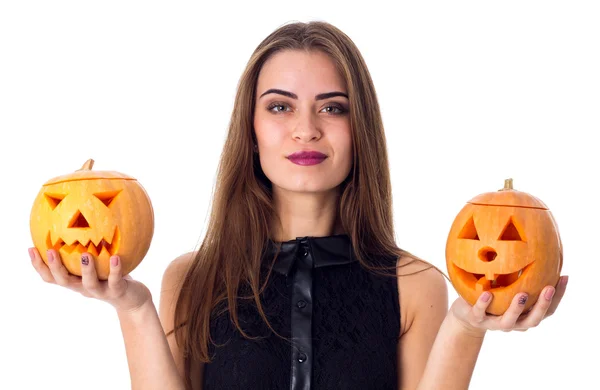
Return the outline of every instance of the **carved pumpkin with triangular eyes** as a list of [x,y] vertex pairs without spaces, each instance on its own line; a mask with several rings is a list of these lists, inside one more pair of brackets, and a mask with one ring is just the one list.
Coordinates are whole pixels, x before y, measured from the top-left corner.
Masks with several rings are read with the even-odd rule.
[[525,312],[536,302],[543,288],[549,285],[555,286],[560,277],[563,255],[562,244],[556,221],[547,206],[540,200],[525,192],[517,191],[512,188],[512,179],[507,179],[504,188],[498,191],[481,194],[469,201],[458,214],[451,227],[446,244],[446,263],[450,279],[457,293],[472,305],[484,291],[489,291],[494,295],[486,312],[496,315],[502,315],[510,305],[516,294],[526,292],[529,296],[524,309]]
[[107,280],[110,268],[110,256],[119,254],[122,264],[122,271],[125,276],[138,266],[149,250],[154,230],[154,215],[152,205],[146,191],[136,179],[118,172],[110,171],[92,171],[93,160],[88,160],[80,170],[50,180],[43,185],[34,202],[30,217],[30,229],[34,245],[47,265],[47,250],[53,248],[58,251],[65,267],[72,274],[81,276],[81,253],[90,252],[96,258],[96,271],[100,280]]

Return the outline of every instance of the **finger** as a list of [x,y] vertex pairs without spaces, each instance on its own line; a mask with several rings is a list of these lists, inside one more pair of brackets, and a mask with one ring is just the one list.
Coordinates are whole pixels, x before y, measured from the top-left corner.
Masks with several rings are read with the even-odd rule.
[[533,305],[531,310],[524,316],[519,319],[515,325],[518,330],[526,330],[530,328],[538,326],[541,321],[546,317],[546,313],[552,302],[555,291],[555,287],[549,286],[543,290],[539,296],[537,302]]
[[546,317],[550,316],[555,312],[565,293],[568,281],[568,275],[560,277],[559,281],[555,287],[556,291],[552,300],[551,304],[546,313]]
[[81,287],[81,282],[80,278],[74,275],[70,274],[63,264],[59,253],[55,249],[51,249],[47,251],[47,256],[50,270],[55,281],[58,285],[76,290]]
[[488,291],[484,291],[480,296],[473,306],[471,312],[470,317],[470,321],[472,325],[477,326],[483,326],[487,318],[486,310],[490,304],[492,299],[492,294]]
[[28,250],[31,260],[33,266],[40,276],[45,282],[55,284],[55,280],[50,270],[46,264],[45,264],[36,248],[29,248]]
[[525,305],[528,299],[528,294],[524,293],[519,294],[515,295],[508,309],[497,320],[500,330],[512,330],[515,326],[516,322],[518,321],[519,317],[523,312]]
[[127,282],[123,280],[122,269],[122,263],[118,255],[110,257],[110,270],[108,278],[108,287],[111,292],[111,296],[114,298],[121,296],[124,292],[127,286]]
[[86,252],[81,255],[81,263],[82,283],[84,290],[91,294],[93,296],[98,296],[104,294],[104,286],[98,278],[95,266],[95,259],[90,253]]

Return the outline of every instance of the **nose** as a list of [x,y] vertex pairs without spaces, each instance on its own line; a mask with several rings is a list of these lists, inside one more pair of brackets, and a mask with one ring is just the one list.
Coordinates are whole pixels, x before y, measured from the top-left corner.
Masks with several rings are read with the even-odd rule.
[[296,123],[294,128],[293,135],[295,139],[304,141],[306,142],[320,138],[321,133],[318,125],[317,120],[314,116],[309,110],[304,113],[299,115]]
[[70,228],[89,228],[90,226],[88,222],[85,217],[81,214],[80,210],[77,210],[76,212],[71,219],[71,220],[68,226]]
[[494,260],[497,256],[497,252],[492,248],[488,246],[481,248],[478,253],[478,256],[481,261],[486,262],[490,262]]

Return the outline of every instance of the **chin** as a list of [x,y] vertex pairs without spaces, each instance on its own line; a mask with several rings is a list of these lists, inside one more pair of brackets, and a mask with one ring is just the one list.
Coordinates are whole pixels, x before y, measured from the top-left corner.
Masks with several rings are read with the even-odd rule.
[[295,181],[289,179],[285,180],[278,180],[272,181],[274,189],[276,187],[281,191],[300,193],[322,193],[331,191],[338,187],[340,183],[327,181],[327,182],[322,181],[313,179],[308,179],[305,177],[299,178]]

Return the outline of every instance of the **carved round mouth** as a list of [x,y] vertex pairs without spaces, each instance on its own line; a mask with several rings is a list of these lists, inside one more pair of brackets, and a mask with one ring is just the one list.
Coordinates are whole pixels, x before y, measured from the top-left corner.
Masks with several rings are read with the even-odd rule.
[[457,266],[456,264],[452,263],[452,265],[457,276],[462,279],[465,283],[474,287],[476,291],[492,291],[510,286],[516,282],[526,274],[533,263],[531,263],[518,271],[506,274],[494,274],[496,273],[481,274],[471,273]]
[[94,256],[99,256],[104,250],[110,257],[117,252],[120,244],[121,236],[118,227],[116,227],[112,238],[109,239],[103,238],[98,241],[89,240],[86,242],[81,242],[77,240],[67,243],[60,237],[52,244],[51,234],[49,231],[46,240],[46,245],[48,249],[52,248],[60,252],[64,252],[68,254],[75,252],[80,254],[86,252],[88,252]]

